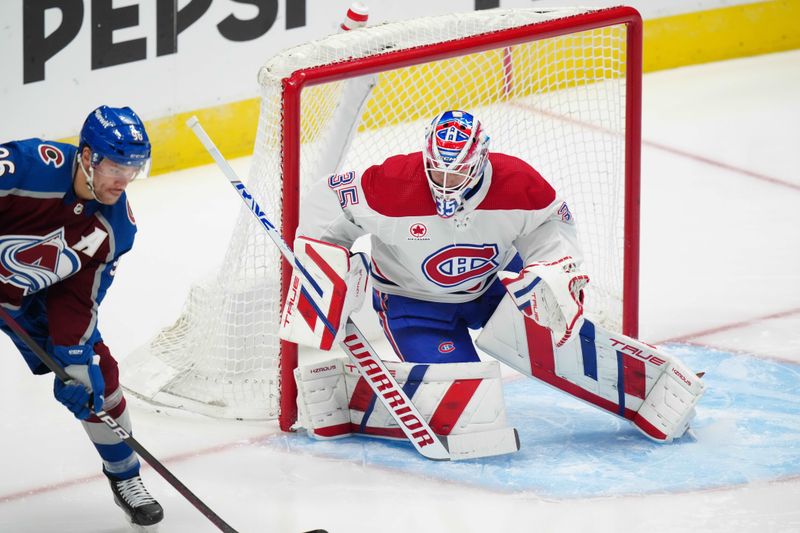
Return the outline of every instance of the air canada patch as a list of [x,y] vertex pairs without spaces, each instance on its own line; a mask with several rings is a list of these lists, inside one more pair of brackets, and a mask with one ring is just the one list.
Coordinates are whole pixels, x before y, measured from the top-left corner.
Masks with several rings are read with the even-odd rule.
[[428,232],[427,228],[424,224],[420,223],[413,223],[409,228],[409,240],[430,240],[425,238]]

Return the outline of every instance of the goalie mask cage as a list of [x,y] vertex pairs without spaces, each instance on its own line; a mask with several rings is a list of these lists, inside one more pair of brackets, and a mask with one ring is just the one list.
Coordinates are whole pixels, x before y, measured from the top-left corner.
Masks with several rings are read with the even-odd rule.
[[[280,221],[283,237],[291,246],[300,214],[300,195],[315,180],[344,169],[362,170],[395,154],[421,150],[424,128],[442,109],[465,109],[480,118],[491,138],[490,149],[522,157],[541,173],[567,201],[576,220],[590,279],[585,298],[587,314],[610,328],[637,335],[641,64],[641,17],[632,7],[598,9],[499,9],[418,19],[350,31],[288,49],[268,61],[258,72],[262,95],[256,144],[247,184],[272,221]],[[280,418],[281,429],[288,430],[296,419],[296,389],[292,372],[297,364],[297,346],[279,341],[277,334],[281,303],[291,270],[245,206],[239,216],[220,273],[193,286],[179,320],[122,361],[122,381],[129,391],[151,402],[227,418]]]

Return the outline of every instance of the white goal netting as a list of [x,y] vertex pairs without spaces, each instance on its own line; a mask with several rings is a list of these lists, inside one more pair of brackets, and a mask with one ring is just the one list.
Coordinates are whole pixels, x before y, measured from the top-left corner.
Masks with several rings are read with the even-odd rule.
[[[262,98],[255,150],[247,182],[250,190],[275,224],[294,225],[299,198],[313,180],[338,170],[367,167],[395,154],[420,150],[425,125],[442,109],[467,109],[481,119],[492,139],[491,149],[522,157],[551,182],[570,205],[586,256],[585,268],[592,278],[587,295],[587,312],[613,330],[622,328],[623,271],[631,237],[626,244],[626,180],[639,179],[626,169],[626,149],[639,138],[630,133],[629,91],[638,81],[627,76],[629,11],[568,9],[519,9],[482,11],[387,24],[331,36],[284,51],[267,62],[259,72]],[[127,389],[151,401],[222,417],[273,418],[279,414],[282,387],[278,372],[283,360],[276,333],[280,307],[280,256],[247,209],[242,210],[219,275],[193,286],[179,320],[123,361],[123,382]],[[294,416],[286,404],[282,416]]]

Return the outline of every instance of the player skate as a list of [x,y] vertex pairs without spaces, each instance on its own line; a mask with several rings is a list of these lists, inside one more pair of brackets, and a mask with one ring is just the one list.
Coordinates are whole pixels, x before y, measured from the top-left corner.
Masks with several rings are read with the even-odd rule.
[[[122,480],[115,480],[109,477],[109,481],[115,502],[125,513],[131,524],[139,526],[152,526],[160,522],[164,515],[162,506],[152,497],[138,475],[131,478]],[[155,531],[151,527],[145,531]]]

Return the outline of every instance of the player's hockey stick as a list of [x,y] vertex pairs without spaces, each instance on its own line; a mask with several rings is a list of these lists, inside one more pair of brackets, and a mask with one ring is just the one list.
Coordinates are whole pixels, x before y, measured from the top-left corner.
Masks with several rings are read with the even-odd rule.
[[[238,533],[235,529],[228,524],[212,510],[201,500],[145,448],[109,414],[101,410],[93,413],[101,420],[123,441],[144,460],[184,497],[221,531],[225,533]],[[7,311],[0,305],[0,317],[55,375],[64,382],[72,379],[62,366],[49,355],[19,324]]]
[[[399,385],[356,325],[348,318],[345,328],[345,338],[340,344],[369,386],[419,453],[427,458],[437,460],[466,459],[513,452],[519,450],[519,441],[516,429],[508,428],[495,431],[438,437]],[[299,272],[307,272],[298,262],[283,238],[201,126],[196,117],[191,117],[187,123],[261,225],[289,263],[300,267]]]

